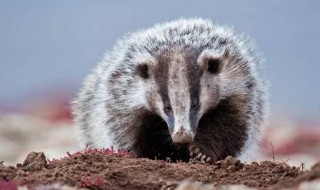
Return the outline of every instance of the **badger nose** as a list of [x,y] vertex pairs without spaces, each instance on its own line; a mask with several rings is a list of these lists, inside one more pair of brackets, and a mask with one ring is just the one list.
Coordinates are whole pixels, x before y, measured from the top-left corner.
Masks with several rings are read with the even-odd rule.
[[194,132],[190,131],[191,130],[187,130],[183,127],[180,127],[178,130],[173,133],[172,137],[173,143],[177,143],[181,144],[190,143],[193,141],[194,137]]

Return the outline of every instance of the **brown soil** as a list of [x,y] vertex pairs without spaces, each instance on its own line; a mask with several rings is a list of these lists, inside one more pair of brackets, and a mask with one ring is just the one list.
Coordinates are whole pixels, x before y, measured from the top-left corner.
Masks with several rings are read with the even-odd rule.
[[181,180],[199,181],[206,183],[212,183],[218,186],[234,184],[243,184],[250,187],[265,188],[276,188],[296,186],[302,182],[320,178],[320,163],[314,166],[310,172],[303,172],[298,168],[289,166],[284,163],[277,163],[269,161],[265,161],[260,163],[244,164],[234,158],[230,157],[211,165],[196,163],[171,163],[168,161],[152,160],[140,158],[133,158],[124,153],[114,154],[108,150],[90,150],[85,152],[73,154],[60,160],[47,161],[43,153],[37,153],[33,152],[29,154],[24,162],[14,167],[6,166],[0,162],[0,181],[9,181],[21,185],[33,186],[43,184],[60,183],[72,186],[83,187],[91,189],[159,189],[165,187],[175,188]]

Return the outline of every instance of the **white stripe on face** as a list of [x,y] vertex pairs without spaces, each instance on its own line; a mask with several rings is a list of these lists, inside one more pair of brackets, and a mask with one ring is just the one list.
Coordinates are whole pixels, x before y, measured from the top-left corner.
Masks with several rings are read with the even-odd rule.
[[190,96],[190,90],[187,73],[188,73],[187,68],[186,62],[183,56],[179,55],[174,55],[169,65],[168,74],[168,94],[170,101],[173,113],[174,119],[174,127],[172,135],[175,142],[174,135],[178,133],[183,133],[183,136],[180,135],[177,142],[181,141],[182,143],[186,141],[186,137],[190,141],[189,137],[192,136],[192,140],[194,135],[193,134],[192,129],[190,125],[190,107],[191,103]]

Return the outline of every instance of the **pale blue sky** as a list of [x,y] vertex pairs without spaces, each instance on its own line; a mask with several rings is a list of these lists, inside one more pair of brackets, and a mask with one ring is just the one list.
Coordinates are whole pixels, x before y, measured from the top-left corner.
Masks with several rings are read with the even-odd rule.
[[0,0],[0,103],[7,106],[21,101],[24,97],[32,95],[43,89],[72,87],[70,92],[74,93],[81,83],[84,77],[102,56],[104,52],[111,48],[115,41],[127,32],[152,26],[153,24],[183,17],[201,17],[234,27],[235,31],[239,33],[244,32],[253,38],[266,59],[266,67],[265,76],[272,83],[271,90],[271,98],[272,110],[274,114],[283,113],[294,116],[300,119],[317,119],[320,115],[320,65],[319,61],[320,49],[320,1],[278,0],[265,1],[249,0],[226,0],[214,1],[210,0],[142,1],[98,1],[84,0],[54,1],[32,0],[25,1],[11,0]]

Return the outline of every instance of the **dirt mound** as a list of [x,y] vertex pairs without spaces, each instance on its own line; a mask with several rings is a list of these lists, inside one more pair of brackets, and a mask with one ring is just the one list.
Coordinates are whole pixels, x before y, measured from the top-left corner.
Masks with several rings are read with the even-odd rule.
[[30,186],[57,183],[92,189],[158,189],[166,187],[174,188],[183,180],[198,181],[206,183],[212,183],[217,186],[236,184],[243,184],[250,187],[262,188],[267,187],[272,187],[276,188],[297,185],[303,181],[313,180],[320,177],[320,164],[314,166],[310,172],[303,172],[298,168],[289,166],[283,163],[277,163],[269,161],[265,161],[260,163],[244,164],[230,156],[224,160],[219,161],[213,165],[209,165],[197,163],[171,163],[168,161],[152,160],[140,158],[134,158],[127,154],[122,152],[115,154],[114,151],[106,150],[88,150],[82,153],[70,154],[64,158],[59,160],[47,161],[43,153],[30,153],[22,164],[17,164],[17,167],[5,166],[0,162],[0,181],[8,181],[13,182],[19,185],[26,185]]

